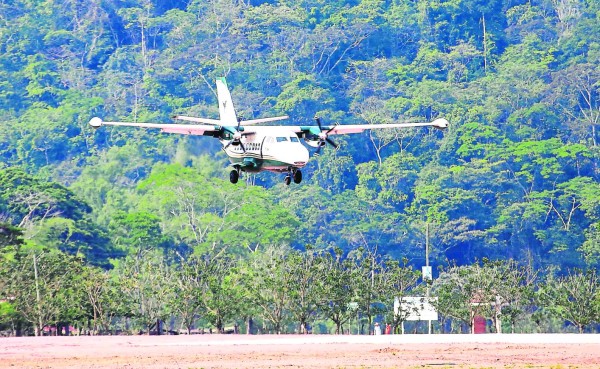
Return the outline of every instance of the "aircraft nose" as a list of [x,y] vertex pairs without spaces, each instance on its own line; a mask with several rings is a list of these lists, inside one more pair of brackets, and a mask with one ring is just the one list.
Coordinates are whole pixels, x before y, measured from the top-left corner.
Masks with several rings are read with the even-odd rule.
[[306,165],[309,159],[309,153],[308,151],[303,145],[299,144],[295,149],[294,151],[290,153],[290,161],[293,165],[298,167],[302,167]]

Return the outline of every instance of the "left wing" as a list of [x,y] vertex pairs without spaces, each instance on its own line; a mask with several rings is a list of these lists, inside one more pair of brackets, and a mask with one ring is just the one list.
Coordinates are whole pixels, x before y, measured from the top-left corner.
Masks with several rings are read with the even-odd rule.
[[318,148],[317,153],[326,142],[336,148],[339,146],[327,136],[332,135],[341,134],[360,133],[366,130],[377,129],[387,129],[402,128],[423,127],[430,126],[439,129],[446,129],[449,124],[447,120],[442,118],[434,120],[433,122],[411,123],[378,124],[344,125],[322,126],[319,118],[316,118],[317,126],[304,126],[288,127],[292,130],[309,145]]
[[339,125],[331,127],[322,127],[327,130],[327,135],[358,133],[364,132],[365,130],[374,129],[408,128],[415,127],[420,127],[431,126],[438,129],[447,129],[449,122],[445,119],[441,118],[433,121],[434,122],[410,123],[377,124],[367,125],[364,124],[360,125]]
[[321,126],[318,120],[319,126],[304,126],[288,127],[295,132],[303,136],[306,135],[316,134],[317,135],[326,133],[328,135],[358,133],[364,132],[365,130],[376,129],[410,128],[415,127],[423,127],[430,126],[439,129],[446,129],[449,123],[446,119],[440,118],[430,122],[408,123],[376,124],[341,125],[327,126]]
[[89,123],[92,127],[97,129],[103,125],[118,126],[128,126],[141,128],[160,129],[161,132],[194,135],[202,135],[215,136],[222,132],[223,127],[219,125],[197,124],[175,124],[153,123],[141,123],[119,122],[112,122],[104,121],[98,117],[93,117]]

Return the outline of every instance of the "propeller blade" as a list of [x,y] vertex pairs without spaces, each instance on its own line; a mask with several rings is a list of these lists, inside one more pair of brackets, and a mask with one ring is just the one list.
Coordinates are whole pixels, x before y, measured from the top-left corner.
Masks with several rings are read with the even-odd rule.
[[336,124],[327,130],[325,132],[323,129],[320,118],[317,116],[315,116],[315,120],[321,132],[319,136],[319,143],[320,143],[317,149],[316,154],[319,154],[321,147],[325,145],[325,143],[329,143],[331,145],[336,149],[339,147],[334,141],[328,138],[328,134],[338,125]]
[[326,142],[333,146],[336,149],[338,149],[339,145],[338,146],[335,142],[328,138],[326,138]]
[[242,149],[242,150],[244,153],[245,155],[246,151],[246,150],[244,146],[241,142],[240,140],[239,145]]
[[315,118],[313,119],[315,119],[318,126],[320,130],[322,130],[321,125],[320,117],[315,116]]

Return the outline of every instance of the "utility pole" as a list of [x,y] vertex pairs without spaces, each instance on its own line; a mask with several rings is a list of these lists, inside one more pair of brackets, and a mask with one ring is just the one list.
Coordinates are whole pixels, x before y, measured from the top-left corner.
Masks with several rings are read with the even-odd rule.
[[[426,292],[426,298],[428,303],[429,303],[430,293],[430,282],[429,278],[433,275],[428,273],[430,273],[429,258],[429,222],[426,222],[426,259],[425,257],[426,263],[426,268],[428,275],[427,274],[427,279],[425,282],[427,283]],[[428,320],[428,334],[431,334],[432,331],[431,320]]]
[[[426,222],[426,263],[426,267],[429,267],[429,222]],[[429,297],[429,286],[427,289],[427,297]]]
[[36,336],[41,336],[43,327],[42,328],[43,323],[42,319],[41,302],[41,298],[38,279],[38,274],[36,254],[34,251],[33,254],[34,279],[36,294],[36,303],[38,319],[38,323],[35,329]]

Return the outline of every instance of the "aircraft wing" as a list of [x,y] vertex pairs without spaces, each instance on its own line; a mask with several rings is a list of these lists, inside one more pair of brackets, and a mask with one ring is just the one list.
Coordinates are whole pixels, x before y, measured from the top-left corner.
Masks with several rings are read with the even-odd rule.
[[213,125],[220,125],[222,121],[214,119],[202,118],[191,117],[187,116],[178,115],[173,117],[173,119],[188,121],[196,123],[206,124]]
[[447,129],[449,122],[445,119],[442,118],[434,120],[433,122],[407,123],[377,124],[340,125],[328,126],[303,126],[287,127],[303,137],[307,136],[325,134],[325,136],[332,135],[359,133],[366,131],[364,130],[381,129],[395,129],[402,128],[423,127],[430,126],[439,129]]
[[382,129],[403,128],[420,127],[431,126],[435,128],[441,129],[445,129],[448,125],[448,120],[441,118],[435,120],[432,122],[410,123],[375,124],[369,125],[368,124],[354,125],[339,125],[331,127],[323,127],[324,130],[327,130],[328,135],[342,134],[359,133],[363,132],[370,129]]
[[267,118],[263,118],[248,120],[242,120],[241,123],[242,126],[247,125],[251,125],[260,123],[264,123],[289,119],[289,116],[285,116],[271,117]]
[[174,124],[152,123],[142,123],[120,122],[115,122],[103,121],[101,118],[95,117],[90,120],[89,124],[94,128],[98,128],[104,125],[115,126],[128,126],[141,128],[158,129],[162,132],[192,135],[212,135],[221,131],[222,127],[218,125],[196,124]]

